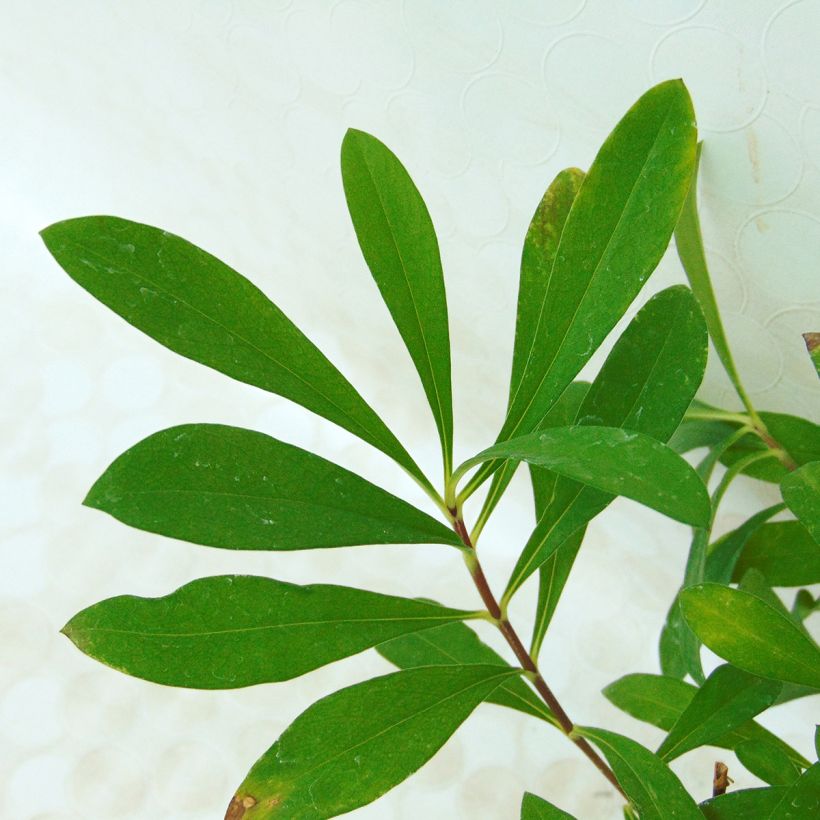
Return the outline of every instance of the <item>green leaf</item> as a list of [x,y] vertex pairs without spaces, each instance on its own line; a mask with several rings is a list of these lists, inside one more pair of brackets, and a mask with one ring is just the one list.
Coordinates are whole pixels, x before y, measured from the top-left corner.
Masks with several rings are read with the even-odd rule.
[[727,585],[732,579],[736,562],[743,549],[751,536],[770,518],[784,509],[784,505],[778,504],[764,509],[752,516],[737,528],[723,535],[709,547],[704,572],[704,580]]
[[[401,669],[459,664],[464,665],[478,665],[509,666],[503,658],[479,639],[478,635],[465,623],[455,622],[399,637],[377,646],[377,651],[386,659]],[[504,681],[485,701],[507,707],[544,720],[557,726],[557,721],[545,704],[519,676]]]
[[637,810],[642,820],[696,820],[702,816],[697,806],[674,773],[660,758],[638,743],[621,735],[600,729],[576,727],[576,732],[596,744],[604,755],[629,799]]
[[800,621],[804,621],[820,607],[820,599],[815,599],[812,593],[806,589],[801,589],[796,593],[791,612],[794,617]]
[[497,666],[437,666],[397,672],[360,683],[327,696],[304,711],[254,765],[236,793],[228,813],[231,820],[312,819],[335,817],[371,802],[407,778],[433,756],[472,711],[500,685],[518,672]]
[[701,149],[699,143],[695,161],[693,166],[691,183],[675,230],[675,243],[677,252],[691,287],[703,311],[711,339],[720,360],[726,372],[744,403],[748,401],[728,345],[713,289],[704,250],[697,205],[697,180]]
[[746,789],[727,793],[701,803],[699,807],[707,820],[761,820],[761,818],[771,818],[771,813],[779,804],[788,791],[787,787]]
[[[668,733],[688,708],[699,689],[693,685],[673,677],[641,673],[636,673],[625,676],[606,687],[602,692],[611,703],[634,718],[649,723]],[[798,765],[807,766],[808,762],[795,750],[753,720],[749,720],[742,725],[711,741],[711,745],[734,750],[740,744],[750,740],[768,744],[779,749]]]
[[808,531],[817,543],[820,544],[820,459],[801,467],[788,475],[781,483],[781,493],[786,504]]
[[198,424],[171,428],[147,437],[116,459],[90,490],[84,504],[104,511],[130,526],[195,543],[229,549],[286,550],[382,543],[441,543],[456,546],[461,542],[446,526],[421,511],[354,474],[318,456],[258,432],[220,425]]
[[445,288],[437,238],[427,207],[406,169],[389,149],[375,137],[361,131],[349,129],[343,141],[341,155],[342,176],[347,204],[363,255],[419,374],[437,426],[448,471],[452,460],[453,424],[449,330]]
[[262,577],[244,576],[220,576],[198,579],[161,598],[115,597],[96,604],[76,614],[62,630],[80,650],[91,657],[127,674],[165,685],[202,689],[228,689],[293,678],[319,667],[360,652],[390,638],[473,617],[469,613],[429,603],[340,586],[324,585],[300,586]]
[[575,820],[574,816],[565,812],[543,799],[527,791],[524,795],[521,806],[520,816],[520,820]]
[[[781,413],[761,412],[760,417],[768,431],[772,445],[784,450],[795,464],[799,466],[820,459],[820,426],[804,418]],[[731,466],[752,453],[764,452],[770,446],[754,433],[749,433],[721,455],[721,463]],[[744,468],[743,472],[752,477],[771,482],[780,482],[790,471],[780,460],[772,458],[755,462]]]
[[801,769],[779,746],[765,741],[751,740],[738,745],[735,749],[735,753],[743,766],[753,774],[770,785],[791,785],[800,777]]
[[712,508],[703,483],[692,468],[677,454],[660,442],[644,434],[619,428],[579,425],[540,431],[492,446],[465,462],[456,473],[462,472],[477,464],[496,459],[521,460],[550,469],[559,474],[605,492],[628,497],[679,521],[696,526],[706,526]]
[[[662,441],[669,437],[679,423],[701,381],[706,361],[707,334],[701,313],[690,291],[678,285],[665,290],[651,298],[635,317],[614,346],[593,384],[581,401],[574,418],[581,424],[618,426],[644,433]],[[516,565],[506,596],[512,594],[536,567],[540,565],[541,589],[533,648],[537,651],[577,554],[583,534],[583,526],[612,500],[612,496],[561,476],[551,488],[550,503],[539,510],[537,525]],[[548,416],[563,402],[563,395]],[[535,476],[540,469],[532,467]]]
[[791,618],[754,594],[711,583],[706,583],[683,590],[680,594],[682,611],[690,626],[704,644],[717,654],[739,668],[759,676],[820,688],[820,649]]
[[820,332],[805,332],[803,338],[809,355],[813,364],[816,373],[820,378]]
[[805,771],[799,779],[785,791],[781,800],[769,815],[762,815],[768,820],[806,820],[810,818],[817,817],[820,812],[820,763],[816,763]]
[[498,440],[502,441],[532,431],[626,310],[658,263],[672,234],[690,182],[696,151],[696,129],[691,101],[683,83],[678,80],[659,84],[643,95],[622,119],[600,149],[574,201],[562,231],[532,339],[531,350]]
[[727,664],[714,670],[672,727],[657,751],[658,755],[668,762],[697,747],[712,743],[772,705],[781,689],[780,682],[757,677]]
[[734,432],[737,427],[724,421],[699,419],[684,420],[669,440],[669,446],[679,453],[686,453],[696,449],[707,447],[711,448],[723,441]]
[[816,725],[815,729],[814,740],[815,752],[819,760],[820,758],[820,725]]
[[63,221],[46,228],[40,235],[54,258],[75,281],[132,325],[178,354],[216,369],[235,379],[280,395],[343,427],[388,455],[429,488],[429,483],[405,449],[344,376],[257,287],[221,261],[183,239],[159,229],[111,216],[94,216]]
[[820,583],[820,545],[809,534],[805,527],[798,521],[782,521],[762,525],[747,541],[734,568],[732,580],[738,581],[748,569],[753,568],[761,572],[771,586],[788,587]]
[[547,296],[552,270],[562,233],[568,216],[585,176],[584,172],[576,168],[566,168],[557,175],[546,190],[532,218],[525,237],[521,259],[514,346],[509,395],[510,404],[517,391],[530,356],[544,352],[533,346],[542,306]]

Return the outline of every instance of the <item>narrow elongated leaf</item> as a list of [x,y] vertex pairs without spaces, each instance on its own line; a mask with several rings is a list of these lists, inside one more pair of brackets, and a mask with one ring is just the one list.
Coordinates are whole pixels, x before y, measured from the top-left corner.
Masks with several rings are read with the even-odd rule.
[[[788,414],[768,412],[763,411],[759,415],[767,428],[770,440],[766,442],[757,434],[749,433],[721,455],[721,462],[729,467],[752,453],[765,452],[771,445],[784,450],[793,464],[800,466],[820,459],[820,426],[806,419]],[[789,469],[777,458],[754,461],[744,468],[744,473],[758,479],[771,482],[779,482],[789,474]]]
[[642,820],[697,820],[702,816],[697,806],[674,773],[660,758],[638,743],[619,734],[595,728],[575,728],[578,733],[595,743],[604,755],[629,799],[637,810]]
[[558,474],[606,492],[631,498],[677,520],[696,526],[704,526],[708,523],[711,507],[705,487],[695,472],[680,456],[660,442],[644,434],[617,428],[579,425],[570,427],[547,429],[492,446],[464,463],[459,470],[463,471],[477,464],[499,458],[521,460],[550,469]]
[[449,329],[445,290],[437,237],[427,207],[407,171],[394,154],[376,138],[361,131],[349,129],[343,141],[341,155],[342,176],[348,207],[362,252],[418,372],[438,428],[446,465],[451,463],[453,428]]
[[706,744],[710,744],[763,711],[773,704],[781,688],[780,682],[758,677],[728,665],[723,665],[714,670],[670,730],[657,752],[662,759],[670,761],[690,750]]
[[724,794],[701,803],[699,807],[707,820],[761,820],[761,818],[771,818],[771,814],[779,804],[788,791],[788,787],[745,789]]
[[523,372],[528,365],[530,356],[539,356],[543,351],[533,347],[542,306],[547,296],[555,257],[566,221],[585,176],[584,172],[576,168],[566,168],[557,175],[544,194],[532,218],[524,241],[520,269],[515,336],[509,395],[510,403],[517,392]]
[[292,678],[375,645],[387,639],[471,617],[469,613],[429,603],[340,586],[324,585],[299,586],[267,578],[248,576],[220,576],[198,579],[161,598],[117,597],[100,602],[75,615],[62,630],[85,654],[127,674],[166,685],[203,689],[229,689]]
[[[690,705],[698,690],[696,686],[673,677],[641,673],[636,673],[625,676],[606,687],[602,692],[612,704],[637,719],[669,732]],[[734,749],[744,742],[755,741],[777,748],[798,766],[806,767],[809,763],[800,754],[755,721],[750,720],[709,743],[722,748]]]
[[727,374],[741,397],[746,397],[728,344],[712,286],[704,250],[697,205],[697,180],[701,148],[699,143],[692,173],[692,180],[675,231],[675,246],[690,285],[703,311],[711,339],[720,360]]
[[337,465],[311,453],[258,432],[220,425],[200,424],[170,428],[148,437],[117,458],[90,490],[84,504],[102,510],[131,526],[203,545],[234,549],[288,550],[379,543],[442,543],[457,546],[460,542],[446,526],[416,508]]
[[781,483],[781,491],[786,504],[808,531],[817,543],[820,544],[820,460],[805,465],[787,476]]
[[815,599],[812,593],[806,589],[802,589],[797,592],[794,600],[791,612],[794,617],[803,622],[820,607],[820,598]]
[[239,788],[226,815],[231,820],[270,820],[274,818],[302,820],[334,817],[371,802],[407,778],[433,756],[471,712],[498,686],[518,672],[503,667],[471,666],[431,667],[402,671],[359,683],[323,698],[303,712],[255,764]]
[[758,740],[750,740],[738,745],[734,750],[741,764],[753,774],[770,785],[791,785],[801,776],[801,768],[777,745]]
[[526,365],[498,440],[502,441],[533,430],[555,400],[569,384],[628,307],[664,253],[675,226],[690,182],[696,151],[696,132],[691,101],[682,81],[668,81],[649,90],[629,110],[600,149],[569,212],[554,259]]
[[[706,361],[707,337],[704,321],[691,292],[684,287],[676,286],[665,290],[651,298],[639,312],[616,343],[576,413],[576,423],[583,425],[603,425],[628,429],[665,441],[677,427],[702,379]],[[554,565],[549,568],[553,598],[560,593],[577,551],[575,532],[609,504],[613,495],[561,476],[554,487],[552,505],[541,514],[512,575],[507,594],[512,594],[535,568],[549,561]],[[575,540],[567,544],[566,554],[553,560],[552,556],[571,535]]]
[[574,816],[565,812],[543,799],[531,793],[525,793],[521,805],[520,820],[575,820]]
[[682,611],[690,626],[704,644],[732,664],[753,674],[778,680],[820,688],[820,649],[791,618],[754,594],[711,583],[706,583],[683,590],[680,595]]
[[[473,665],[509,666],[505,660],[479,638],[477,634],[465,623],[453,622],[442,626],[401,636],[378,646],[377,651],[387,660],[402,670],[428,666]],[[506,680],[486,698],[487,702],[507,707],[544,720],[557,726],[557,721],[545,704],[519,676]]]
[[761,572],[771,586],[785,587],[806,585],[820,582],[820,545],[810,535],[805,527],[798,521],[783,521],[765,524],[750,536],[742,550],[733,571],[732,580],[738,581],[748,569],[753,568]]
[[421,471],[387,427],[341,373],[291,321],[256,286],[221,261],[182,238],[153,227],[110,216],[94,216],[63,221],[46,228],[40,235],[54,258],[75,281],[136,328],[177,353],[215,369],[235,379],[281,395],[344,428],[386,453],[427,485]]

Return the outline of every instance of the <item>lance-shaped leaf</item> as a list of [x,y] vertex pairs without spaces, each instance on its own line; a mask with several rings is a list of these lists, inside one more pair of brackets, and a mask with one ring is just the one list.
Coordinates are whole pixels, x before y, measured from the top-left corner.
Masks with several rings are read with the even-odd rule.
[[391,151],[374,136],[350,128],[343,141],[341,155],[342,176],[347,204],[363,255],[418,371],[439,432],[446,465],[451,463],[453,429],[449,332],[445,290],[438,244],[432,221],[424,201],[405,168]]
[[790,617],[768,602],[751,593],[712,583],[706,583],[683,590],[680,595],[682,611],[691,628],[706,646],[732,664],[755,675],[808,686],[820,689],[820,648]]
[[148,437],[117,458],[90,490],[84,504],[102,510],[131,526],[195,543],[228,549],[287,550],[383,543],[440,543],[458,546],[459,540],[446,526],[411,505],[341,467],[318,456],[255,431],[219,425],[199,424],[170,428]]
[[692,173],[692,181],[675,230],[675,246],[690,285],[703,311],[711,339],[720,360],[733,385],[741,398],[745,399],[746,395],[739,376],[728,344],[712,286],[703,244],[697,204],[697,181],[701,148],[699,143]]
[[763,574],[770,586],[785,587],[808,585],[820,582],[820,544],[812,538],[805,527],[798,521],[781,521],[765,524],[749,537],[739,556],[732,575],[732,580],[737,581],[752,567]]
[[[680,422],[702,379],[706,361],[707,337],[702,315],[690,291],[678,285],[656,295],[640,310],[614,346],[597,377],[580,403],[575,418],[579,425],[603,425],[634,430],[664,442]],[[511,577],[507,595],[512,594],[535,569],[548,561],[556,550],[564,551],[563,542],[608,505],[614,495],[562,476],[557,480],[552,492],[552,503],[543,511]],[[577,535],[567,546],[565,555],[552,561],[553,595],[560,592],[564,583],[554,583],[563,576],[564,582],[574,559],[571,550],[577,551]]]
[[711,508],[707,492],[696,472],[676,453],[660,442],[644,434],[619,428],[579,425],[540,431],[492,446],[465,462],[456,473],[461,473],[477,464],[496,459],[514,459],[545,467],[561,475],[605,492],[630,498],[677,520],[696,526],[703,526],[708,522]]
[[[378,646],[377,651],[388,661],[402,670],[428,666],[475,665],[509,666],[505,660],[479,638],[477,634],[465,623],[453,623],[401,636]],[[557,726],[557,720],[545,704],[520,677],[514,677],[506,680],[486,698],[487,702],[507,707],[544,720]]]
[[[613,705],[635,718],[669,732],[688,708],[699,690],[696,686],[673,677],[642,673],[633,673],[625,676],[606,687],[602,692]],[[710,744],[721,748],[734,749],[744,742],[753,741],[776,748],[799,766],[804,767],[809,764],[804,757],[755,721],[750,720],[721,736],[712,740]]]
[[820,332],[805,332],[803,338],[809,355],[813,364],[816,373],[820,378]]
[[529,355],[498,440],[505,440],[532,430],[590,357],[638,293],[666,249],[688,189],[696,152],[696,133],[692,103],[682,81],[668,81],[649,90],[630,109],[601,147],[576,197],[562,232],[530,348],[538,353]]
[[766,709],[773,704],[781,688],[780,682],[758,677],[728,665],[723,665],[714,670],[672,727],[657,751],[658,755],[666,761],[670,761],[690,750],[714,742]]
[[[531,220],[524,242],[520,270],[516,323],[508,406],[517,391],[530,354],[538,356],[541,349],[533,349],[533,340],[548,286],[555,256],[566,219],[585,175],[578,168],[569,168],[560,172],[551,183],[541,200]],[[489,517],[509,484],[518,466],[518,462],[506,462],[493,476],[491,487],[484,504],[483,516]],[[560,426],[548,417],[562,412],[558,407],[573,392],[571,383],[538,426]],[[563,423],[568,425],[574,418],[574,414]]]
[[577,168],[568,168],[561,171],[550,184],[537,207],[529,225],[524,241],[520,269],[516,323],[509,396],[511,402],[519,387],[522,375],[527,367],[531,356],[541,356],[543,351],[533,346],[542,306],[547,296],[556,254],[566,221],[585,176],[584,172]]
[[707,820],[759,820],[772,817],[772,813],[780,803],[788,791],[788,787],[745,789],[724,794],[701,803],[699,807]]
[[231,820],[271,820],[275,818],[332,818],[371,802],[416,772],[439,749],[467,717],[498,686],[518,672],[501,666],[435,666],[403,671],[362,682],[325,697],[301,713],[253,767],[237,791],[226,816]]
[[348,381],[318,349],[255,285],[218,259],[185,240],[160,229],[111,216],[92,216],[55,223],[42,232],[42,238],[55,259],[76,282],[132,325],[175,352],[213,368],[233,378],[281,395],[336,423],[386,453],[425,484],[423,474],[392,433]]
[[674,773],[660,758],[638,743],[622,735],[596,728],[576,728],[576,732],[594,743],[603,753],[627,796],[643,820],[697,820],[702,816],[697,806]]
[[807,769],[795,783],[786,789],[780,801],[769,814],[760,814],[761,820],[804,820],[815,817],[820,813],[820,763],[816,763]]
[[762,740],[750,740],[738,745],[735,750],[738,759],[745,768],[765,782],[771,785],[791,785],[801,776],[801,768],[777,745]]
[[520,815],[520,820],[576,820],[573,816],[534,794],[526,792],[522,800]]
[[820,460],[805,465],[787,476],[781,483],[781,493],[786,504],[808,531],[817,543],[820,544]]
[[378,644],[384,640],[472,617],[469,613],[429,603],[340,586],[326,585],[299,586],[263,577],[243,576],[220,576],[198,579],[161,598],[121,596],[102,601],[76,614],[62,630],[83,653],[127,674],[165,685],[202,689],[227,689],[290,679]]

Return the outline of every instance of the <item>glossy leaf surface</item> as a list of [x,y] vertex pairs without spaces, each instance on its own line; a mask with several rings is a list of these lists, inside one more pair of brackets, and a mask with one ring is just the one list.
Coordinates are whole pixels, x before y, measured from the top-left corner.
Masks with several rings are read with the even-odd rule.
[[601,147],[583,182],[564,226],[530,347],[538,355],[529,355],[498,440],[505,440],[534,429],[545,413],[594,352],[637,294],[667,248],[688,188],[696,154],[696,129],[691,101],[682,81],[667,81],[649,90],[630,109]]
[[608,493],[628,497],[680,521],[696,526],[706,526],[712,508],[703,483],[692,468],[676,453],[658,441],[644,434],[617,428],[579,425],[570,427],[547,429],[492,446],[463,464],[461,469],[498,458],[521,460],[547,468],[566,477]]
[[[378,646],[377,651],[387,660],[401,669],[459,664],[466,665],[480,665],[509,666],[505,660],[479,638],[477,634],[465,623],[455,622],[396,638]],[[505,681],[486,698],[487,702],[503,706],[555,723],[555,719],[545,704],[521,677],[513,677]]]
[[772,814],[788,791],[788,787],[745,789],[724,794],[701,803],[700,808],[707,820],[761,820],[761,818],[771,818]]
[[118,457],[92,487],[84,503],[137,528],[204,545],[233,549],[286,550],[378,543],[437,543],[459,545],[458,539],[444,524],[360,477],[316,455],[254,431],[220,425],[202,424],[177,426],[151,435]]
[[789,616],[754,594],[716,584],[708,583],[684,589],[680,595],[682,611],[690,626],[704,644],[732,664],[755,675],[820,688],[820,648]]
[[166,685],[202,689],[228,689],[275,681],[287,680],[337,660],[355,654],[395,636],[423,630],[469,617],[468,613],[424,602],[334,585],[299,586],[267,578],[248,576],[215,576],[194,581],[161,598],[121,596],[102,601],[76,614],[62,630],[84,653],[126,674]]
[[[703,318],[690,290],[679,286],[667,289],[651,298],[632,321],[614,346],[594,382],[580,402],[574,420],[580,425],[603,425],[634,430],[665,442],[679,423],[701,381],[706,361],[707,337]],[[550,503],[539,512],[537,524],[517,564],[508,588],[513,592],[539,565],[549,581],[541,587],[550,591],[538,609],[551,617],[549,610],[562,590],[578,549],[578,529],[607,506],[614,496],[560,476],[551,489]],[[564,396],[554,407],[560,407]]]
[[[634,718],[648,723],[668,732],[689,707],[698,690],[696,686],[673,677],[642,673],[633,673],[625,676],[606,687],[602,692],[611,703]],[[710,745],[732,749],[749,740],[769,744],[779,749],[798,765],[809,765],[801,755],[755,721],[751,720],[728,732],[723,736],[710,741]]]
[[734,568],[732,580],[738,581],[748,569],[754,568],[763,574],[770,586],[785,587],[808,585],[820,582],[820,546],[799,521],[781,521],[762,525],[746,542]]
[[341,155],[342,176],[347,204],[363,255],[416,367],[438,428],[446,463],[451,461],[453,429],[449,327],[444,281],[437,238],[427,207],[406,169],[392,152],[376,138],[361,131],[349,129],[343,141]]
[[638,743],[621,735],[600,729],[576,728],[577,732],[593,742],[600,749],[642,820],[697,820],[702,816],[697,806],[674,773],[660,758]]
[[656,753],[665,760],[670,761],[690,750],[714,742],[766,709],[773,704],[781,688],[780,682],[758,677],[728,665],[723,665],[714,670],[672,727]]
[[281,395],[336,423],[386,453],[418,478],[424,477],[400,443],[348,381],[318,349],[256,286],[218,259],[180,237],[156,228],[111,216],[92,216],[55,223],[41,233],[44,243],[60,265],[81,286],[136,328],[175,352],[213,368],[233,378]]
[[787,476],[781,483],[781,490],[784,501],[818,544],[820,544],[820,460],[805,465]]
[[760,740],[750,740],[738,745],[734,751],[742,765],[758,778],[771,785],[789,785],[795,782],[801,775],[801,769],[782,748],[775,744]]
[[255,764],[233,798],[231,820],[269,820],[276,817],[291,820],[317,820],[334,817],[371,802],[407,778],[433,756],[475,708],[501,684],[518,672],[497,666],[437,666],[398,672],[362,682],[327,696],[304,711]]
[[521,805],[520,820],[575,820],[574,816],[565,812],[543,799],[531,793],[525,793]]

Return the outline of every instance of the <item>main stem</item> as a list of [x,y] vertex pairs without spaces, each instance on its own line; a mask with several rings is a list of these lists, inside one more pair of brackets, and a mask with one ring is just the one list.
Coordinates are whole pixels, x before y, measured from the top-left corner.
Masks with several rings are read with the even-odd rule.
[[477,556],[468,531],[458,509],[450,509],[453,523],[453,528],[469,551],[465,553],[469,569],[476,587],[487,609],[524,670],[528,672],[535,688],[557,720],[560,728],[585,755],[624,798],[628,799],[611,769],[588,742],[574,733],[575,726],[540,673],[536,663],[524,646],[509,620],[504,616],[487,580]]

